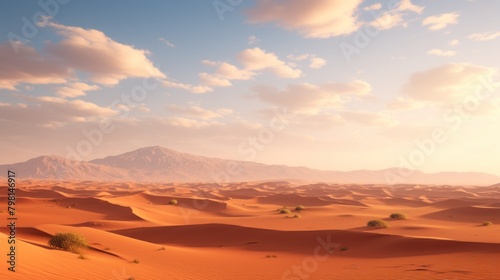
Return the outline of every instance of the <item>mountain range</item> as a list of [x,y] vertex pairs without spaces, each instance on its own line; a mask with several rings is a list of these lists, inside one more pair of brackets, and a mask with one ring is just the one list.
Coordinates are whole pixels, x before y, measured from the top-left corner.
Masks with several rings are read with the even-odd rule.
[[17,177],[22,178],[63,180],[120,181],[147,182],[191,182],[222,183],[271,180],[297,180],[311,182],[351,183],[364,184],[423,184],[446,185],[491,185],[500,183],[500,177],[491,174],[476,172],[452,172],[426,173],[416,170],[412,171],[395,168],[380,170],[334,171],[317,170],[304,167],[294,167],[282,165],[268,165],[253,162],[219,159],[183,153],[166,148],[155,146],[143,148],[122,154],[88,161],[77,161],[56,156],[42,156],[18,163],[0,165],[0,174],[7,174],[7,170],[15,171]]

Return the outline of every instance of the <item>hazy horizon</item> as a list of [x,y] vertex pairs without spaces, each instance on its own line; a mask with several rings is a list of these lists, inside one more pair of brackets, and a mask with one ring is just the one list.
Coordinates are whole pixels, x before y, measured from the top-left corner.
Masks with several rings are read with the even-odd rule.
[[[355,171],[372,171],[385,170],[396,169],[399,167],[393,166],[395,167],[390,167],[379,169],[365,169],[343,170],[337,170],[321,169],[313,168],[301,165],[288,165],[284,164],[282,165],[293,167],[303,167],[310,168],[314,170],[327,171],[340,171],[344,172]],[[82,160],[86,162],[91,162],[95,160],[102,159],[109,157],[117,156],[142,149],[158,147],[163,148],[170,149],[170,148],[157,145],[153,146],[143,147],[142,148],[126,151],[116,154],[110,154],[100,157],[86,160]],[[20,162],[0,163],[0,165],[6,165],[20,163],[28,161],[35,158],[46,156],[54,156],[61,157],[57,155],[39,155]],[[460,171],[444,170],[433,172],[426,172],[429,174],[436,173],[459,172]],[[183,153],[191,155],[202,156],[204,155],[193,154],[185,151],[173,150],[177,152]],[[62,158],[73,160],[78,160],[71,157],[71,156],[67,156]],[[495,175],[499,176],[499,174],[490,173],[486,172],[477,172],[482,173],[488,174]],[[463,171],[461,172],[468,173],[476,173],[476,171]],[[219,158],[215,157],[209,157],[214,158],[225,160],[233,160],[231,159]],[[414,169],[414,171],[423,171],[418,169]],[[255,161],[248,161],[253,162],[260,163]],[[394,173],[395,176],[399,173]],[[281,165],[280,163],[276,165]]]

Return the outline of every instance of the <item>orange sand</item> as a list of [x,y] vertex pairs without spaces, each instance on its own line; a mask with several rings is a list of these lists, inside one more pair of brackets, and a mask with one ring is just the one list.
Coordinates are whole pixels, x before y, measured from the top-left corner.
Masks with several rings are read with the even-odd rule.
[[[200,184],[139,184],[80,182],[55,182],[27,180],[18,182],[17,201],[17,271],[13,273],[7,270],[7,227],[0,227],[1,279],[214,279],[458,279],[500,279],[500,187],[485,187],[346,185],[295,185],[285,182],[231,184],[218,187]],[[50,236],[58,232],[78,232],[85,236],[91,246],[85,253],[87,259],[79,259],[78,255],[49,248],[47,244]],[[292,211],[299,204],[307,208],[299,213],[294,211],[289,216],[299,214],[301,218],[287,218],[276,210],[287,205]],[[382,219],[390,223],[390,228],[376,229],[366,227],[367,220]],[[0,210],[7,207],[6,186],[0,188]],[[408,220],[391,220],[389,214],[399,211],[408,215]],[[0,215],[3,224],[7,224],[7,214],[3,211]],[[493,221],[493,226],[480,226],[483,221]],[[170,199],[176,199],[179,205],[168,205]]]

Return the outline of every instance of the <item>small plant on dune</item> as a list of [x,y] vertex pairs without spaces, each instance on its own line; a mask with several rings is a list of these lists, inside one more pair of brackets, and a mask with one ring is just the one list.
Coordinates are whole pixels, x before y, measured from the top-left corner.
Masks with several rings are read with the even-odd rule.
[[482,226],[491,226],[494,224],[492,222],[488,221],[484,221],[482,224]]
[[296,214],[292,217],[295,218],[301,218],[301,216],[297,214]]
[[386,222],[382,220],[370,220],[367,224],[368,227],[373,227],[384,228],[388,228],[389,226],[390,225]]
[[277,258],[277,256],[275,255],[266,255],[266,258]]
[[80,253],[78,258],[83,260],[88,259],[85,255]]
[[173,199],[169,201],[169,204],[172,205],[177,205],[178,203],[179,202],[175,199]]
[[158,249],[159,251],[166,250],[165,247],[160,247],[162,248]]
[[49,240],[48,245],[51,247],[74,253],[80,253],[84,249],[88,248],[88,244],[84,237],[80,234],[76,233],[58,233]]
[[341,247],[340,250],[341,252],[349,250],[348,249],[348,247]]
[[391,220],[392,219],[401,220],[405,220],[407,219],[407,215],[402,213],[394,213],[390,215]]
[[303,205],[299,205],[295,207],[295,211],[299,211],[298,212],[302,211],[306,209]]
[[291,211],[290,210],[286,208],[281,208],[283,209],[279,209],[279,213],[282,214],[291,214]]
[[132,262],[136,264],[139,264],[140,262],[140,261],[136,259],[135,258]]
[[105,251],[109,251],[112,250],[108,247],[104,248]]
[[130,277],[126,280],[135,280],[135,278],[134,277]]

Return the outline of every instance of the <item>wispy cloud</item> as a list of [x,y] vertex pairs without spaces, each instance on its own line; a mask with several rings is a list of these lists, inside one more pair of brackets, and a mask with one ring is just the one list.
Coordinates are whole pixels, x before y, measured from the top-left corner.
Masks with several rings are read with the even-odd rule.
[[403,94],[416,100],[427,101],[445,104],[449,104],[455,102],[460,101],[467,96],[475,93],[478,86],[481,85],[480,81],[483,80],[487,81],[492,79],[497,72],[497,69],[466,63],[450,63],[429,69],[425,71],[415,73],[411,75],[408,81],[403,88]]
[[58,88],[56,92],[59,96],[64,97],[68,97],[72,98],[80,96],[85,96],[87,91],[92,91],[100,89],[100,87],[96,85],[90,85],[85,83],[79,82],[74,82],[66,86]]
[[435,31],[443,29],[449,25],[453,25],[458,23],[458,18],[460,14],[456,12],[452,12],[454,13],[446,13],[439,15],[435,16],[431,16],[424,19],[422,23],[423,26],[428,26],[429,31],[430,30]]
[[258,44],[261,40],[255,36],[253,35],[252,35],[248,37],[248,43],[249,45],[253,45]]
[[334,108],[340,109],[347,102],[356,98],[361,98],[369,96],[371,91],[371,85],[366,82],[359,80],[343,83],[341,82],[333,83],[328,83],[317,85],[306,83],[288,85],[285,89],[281,90],[274,87],[264,86],[258,86],[254,88],[257,96],[261,101],[277,106],[282,106],[287,108],[292,112],[312,114],[317,114],[323,110]]
[[166,38],[161,37],[160,39],[159,37],[159,41],[163,42],[166,46],[174,48],[176,47],[174,44],[165,39]]
[[325,59],[318,57],[314,54],[309,54],[305,53],[307,54],[295,55],[288,55],[287,58],[294,61],[299,61],[308,60],[309,62],[309,67],[315,69],[319,69],[326,65],[328,63]]
[[195,93],[204,93],[212,91],[214,87],[227,87],[232,85],[232,81],[237,80],[248,80],[260,74],[262,71],[271,73],[278,77],[285,78],[298,78],[302,76],[302,71],[290,65],[278,57],[275,53],[266,51],[260,48],[257,47],[244,50],[237,55],[237,59],[241,65],[241,67],[225,62],[221,62],[205,60],[201,63],[218,68],[212,73],[203,72],[198,74],[201,84],[197,86],[169,81],[163,82],[164,86],[169,87],[183,89]]
[[490,32],[474,33],[468,36],[469,39],[476,41],[485,41],[492,40],[496,39],[500,37],[500,31],[496,32],[492,31],[488,31]]
[[432,49],[427,52],[427,54],[439,56],[454,56],[458,53],[456,51],[446,50],[436,49]]

